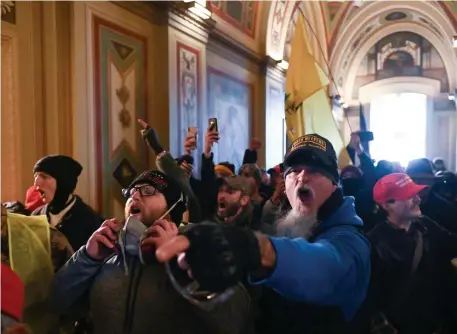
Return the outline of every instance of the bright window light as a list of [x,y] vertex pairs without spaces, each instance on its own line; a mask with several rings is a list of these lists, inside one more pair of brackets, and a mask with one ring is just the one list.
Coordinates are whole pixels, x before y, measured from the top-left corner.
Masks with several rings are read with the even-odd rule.
[[426,122],[427,96],[423,94],[413,93],[402,93],[400,94],[390,94],[382,96],[373,100],[370,109],[370,129],[374,132],[375,139],[370,145],[370,152],[372,157],[377,160],[386,160],[400,162],[402,166],[407,166],[408,162],[414,159],[426,157]]

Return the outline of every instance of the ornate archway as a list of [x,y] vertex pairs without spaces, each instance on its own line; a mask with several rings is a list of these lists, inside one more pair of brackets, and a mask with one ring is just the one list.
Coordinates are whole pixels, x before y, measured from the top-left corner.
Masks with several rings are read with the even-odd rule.
[[323,62],[326,57],[328,60],[327,39],[327,34],[326,25],[321,2],[314,1],[310,2],[292,1],[278,1],[271,4],[266,33],[266,55],[276,60],[280,60],[284,59],[286,46],[288,42],[288,37],[294,36],[293,35],[299,5],[311,27],[308,31],[312,47],[318,62]]
[[[444,63],[450,88],[457,87],[457,58],[451,44],[452,36],[456,34],[456,30],[451,19],[437,2],[414,2],[413,4],[406,2],[385,3],[375,2],[367,5],[359,9],[337,37],[330,61],[332,72],[335,77],[338,89],[349,101],[352,97],[355,77],[362,60],[371,48],[381,39],[393,33],[402,31],[415,33],[425,38],[435,47]],[[405,13],[404,15],[391,15]]]

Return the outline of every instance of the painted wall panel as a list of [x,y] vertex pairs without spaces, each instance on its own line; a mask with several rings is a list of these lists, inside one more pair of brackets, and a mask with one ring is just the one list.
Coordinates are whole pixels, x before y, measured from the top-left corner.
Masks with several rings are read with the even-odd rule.
[[[113,199],[122,202],[121,189],[133,180],[135,176],[147,168],[147,149],[139,135],[140,127],[136,120],[140,118],[147,121],[147,89],[148,85],[147,74],[148,58],[146,37],[97,16],[93,16],[94,52],[95,122],[98,206],[104,214],[113,213]],[[115,179],[113,175],[117,169],[122,170]]]

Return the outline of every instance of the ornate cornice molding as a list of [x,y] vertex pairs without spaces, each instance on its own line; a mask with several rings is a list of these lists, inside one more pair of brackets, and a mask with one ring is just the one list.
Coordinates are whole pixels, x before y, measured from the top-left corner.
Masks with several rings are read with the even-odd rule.
[[156,5],[152,2],[138,1],[110,1],[114,4],[128,11],[145,19],[155,25],[162,25],[167,22],[168,14],[168,9],[164,6]]
[[208,38],[216,23],[213,19],[204,20],[192,13],[182,6],[185,3],[167,2],[168,10],[168,25],[192,38],[196,39],[204,43],[208,43]]
[[213,28],[216,23],[213,19],[204,20],[187,10],[185,3],[178,1],[156,1],[152,2],[140,1],[113,1],[113,3],[132,13],[137,15],[149,21],[151,24],[159,26],[166,26],[174,28],[179,31],[205,43],[207,42],[209,33]]
[[268,77],[277,81],[283,83],[285,82],[285,78],[286,72],[285,70],[278,66],[278,62],[269,56],[266,56],[263,61],[261,74],[268,76]]
[[237,53],[241,56],[246,58],[255,63],[261,64],[263,57],[240,42],[233,38],[229,36],[216,27],[211,31],[211,32],[209,37],[210,41],[224,46]]

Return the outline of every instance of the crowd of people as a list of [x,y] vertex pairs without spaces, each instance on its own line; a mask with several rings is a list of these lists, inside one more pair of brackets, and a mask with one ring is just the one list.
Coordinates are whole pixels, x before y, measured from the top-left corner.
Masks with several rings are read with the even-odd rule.
[[220,138],[216,128],[206,130],[200,171],[193,171],[193,151],[198,143],[195,134],[189,134],[184,143],[185,155],[176,158],[163,148],[154,129],[139,119],[143,139],[156,157],[157,170],[143,171],[122,193],[125,198],[125,217],[102,217],[74,193],[83,167],[71,157],[60,155],[45,156],[33,167],[34,185],[27,191],[25,204],[18,201],[2,203],[1,255],[2,259],[2,333],[70,333],[271,334],[275,333],[352,334],[402,333],[409,334],[457,334],[457,176],[446,168],[443,159],[428,160],[424,158],[411,161],[406,168],[387,160],[375,161],[364,148],[357,133],[352,134],[347,150],[354,163],[339,170],[336,153],[330,141],[318,134],[307,134],[295,140],[282,162],[266,171],[257,166],[257,151],[263,146],[259,140],[252,139],[238,171],[231,162],[214,162],[212,150]]

